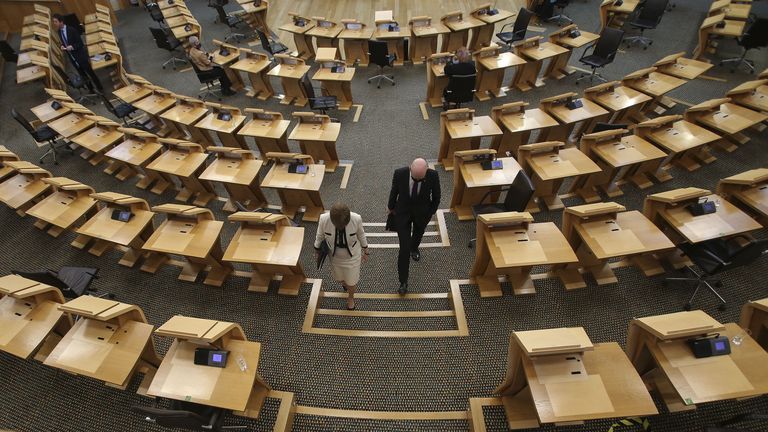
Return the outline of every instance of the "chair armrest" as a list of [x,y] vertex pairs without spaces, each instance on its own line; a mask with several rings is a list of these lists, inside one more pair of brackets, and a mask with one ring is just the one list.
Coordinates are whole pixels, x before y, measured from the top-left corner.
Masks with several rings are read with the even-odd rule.
[[501,193],[507,191],[508,191],[512,188],[507,187],[509,188],[503,188],[499,190],[490,190],[484,194],[480,201],[481,202],[477,205],[482,205],[485,203],[485,199],[491,195],[489,194],[496,193]]
[[596,47],[597,42],[593,42],[593,43],[587,46],[582,53],[581,57],[578,59],[580,60],[584,58],[587,54],[590,49],[591,48],[594,52],[595,45]]

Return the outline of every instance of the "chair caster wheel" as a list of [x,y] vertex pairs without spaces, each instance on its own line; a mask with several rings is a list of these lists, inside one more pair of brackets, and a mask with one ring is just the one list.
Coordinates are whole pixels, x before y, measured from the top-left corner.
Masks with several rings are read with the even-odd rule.
[[165,66],[162,66],[162,69],[165,69]]
[[719,305],[717,309],[720,311],[725,311],[727,308],[728,307],[724,304],[720,305]]
[[684,306],[684,310],[686,311],[690,311],[692,306],[690,303],[688,303]]
[[378,84],[377,89],[380,89],[380,85],[379,86]]
[[468,248],[472,249],[472,242],[469,242],[467,245]]
[[719,281],[715,283],[715,286],[718,288],[722,288],[723,285],[721,281]]
[[394,82],[390,85],[394,86],[396,84]]
[[669,284],[668,281],[664,280],[661,283],[662,287],[668,287]]

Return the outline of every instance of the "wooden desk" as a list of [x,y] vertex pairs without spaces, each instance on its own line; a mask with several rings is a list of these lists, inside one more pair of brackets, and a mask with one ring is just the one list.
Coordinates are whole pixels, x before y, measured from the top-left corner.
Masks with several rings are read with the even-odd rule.
[[434,108],[442,106],[443,91],[448,84],[449,80],[444,73],[444,69],[446,64],[455,58],[454,54],[450,53],[439,53],[429,56],[426,61],[427,89],[426,101],[430,106]]
[[500,23],[517,15],[517,13],[492,7],[490,2],[479,6],[470,12],[470,16],[482,22],[481,26],[473,27],[471,39],[467,46],[472,52],[491,45],[491,41],[495,33],[495,28],[496,24]]
[[624,25],[629,15],[633,13],[640,2],[640,0],[625,0],[619,5],[616,4],[618,0],[602,0],[599,11],[601,24],[599,34],[606,27],[611,27],[621,29]]
[[132,378],[139,368],[145,371],[145,378],[150,377],[160,364],[160,358],[156,353],[152,336],[153,326],[147,322],[143,312],[139,307],[111,300],[88,296],[81,296],[60,306],[59,309],[72,316],[80,317],[53,350],[43,363],[48,366],[64,370],[71,373],[91,377],[123,390],[129,385]]
[[405,38],[409,36],[409,31],[401,28],[397,22],[393,20],[390,12],[390,17],[382,20],[377,18],[375,20],[375,29],[371,39],[386,41],[388,45],[388,53],[397,55],[392,65],[401,66],[404,64],[405,54]]
[[[671,235],[676,244],[685,241],[692,243],[697,243],[717,238],[733,236],[762,228],[762,226],[742,211],[721,197],[711,194],[708,190],[696,188],[683,188],[650,195],[645,198],[643,213],[659,226],[668,227],[673,230]],[[693,216],[687,208],[689,204],[697,202],[702,199],[707,199],[716,203],[716,212],[699,216]]]
[[716,159],[708,153],[707,145],[719,139],[720,136],[692,123],[685,121],[681,115],[659,117],[641,123],[635,126],[635,134],[661,147],[669,156],[661,163],[660,168],[653,176],[659,183],[671,180],[672,176],[662,169],[666,165],[673,164],[689,171],[693,171],[701,167],[701,163],[712,163]]
[[634,122],[638,120],[642,121],[647,120],[644,114],[646,110],[646,106],[653,98],[646,94],[629,87],[623,85],[618,81],[612,81],[589,88],[584,90],[584,97],[600,105],[611,113],[608,122],[615,124],[620,124],[623,122]]
[[538,77],[540,71],[545,60],[554,58],[558,56],[567,55],[569,50],[559,45],[549,42],[542,42],[543,37],[537,35],[536,37],[528,38],[514,46],[515,54],[528,61],[521,68],[515,76],[512,85],[522,92],[528,91],[535,87],[540,87],[544,85],[544,81]]
[[718,43],[712,40],[719,37],[738,38],[743,34],[746,22],[741,20],[728,20],[725,13],[721,13],[704,18],[699,28],[697,45],[693,52],[693,58],[699,60],[707,54],[715,54]]
[[684,58],[685,52],[679,52],[665,57],[653,64],[657,71],[664,74],[688,80],[692,80],[697,78],[712,68],[714,64],[696,60]]
[[48,191],[50,185],[42,181],[42,179],[52,177],[51,173],[35,165],[25,161],[5,161],[4,165],[11,168],[13,172],[10,177],[0,184],[0,201],[16,211],[20,216],[24,216],[27,209],[31,207],[37,202],[39,197]]
[[126,103],[132,104],[152,94],[152,89],[143,83],[133,83],[113,91],[113,95]]
[[588,203],[602,201],[596,190],[598,188],[611,198],[623,195],[618,183],[626,179],[642,190],[653,185],[648,176],[659,170],[661,162],[667,155],[651,143],[635,135],[627,135],[627,129],[605,131],[583,135],[579,147],[581,151],[600,166],[602,172],[585,177],[581,177],[581,181],[572,183],[571,190],[576,192]]
[[[300,208],[305,207],[304,220],[317,221],[324,208],[319,190],[325,173],[325,165],[315,165],[312,156],[295,153],[266,153],[266,159],[275,162],[261,183],[262,188],[275,188],[280,197],[282,205],[281,209],[282,213],[292,219]],[[289,162],[303,161],[308,171],[304,174],[289,172]]]
[[722,197],[737,204],[742,204],[742,208],[746,207],[747,211],[756,216],[755,218],[764,225],[768,223],[768,169],[764,168],[758,168],[734,175],[720,180],[717,187],[717,194]]
[[275,54],[274,59],[278,64],[268,72],[268,75],[275,76],[280,78],[284,94],[280,102],[281,104],[286,105],[293,103],[296,106],[302,107],[306,105],[308,100],[307,95],[301,83],[302,78],[308,73],[310,67],[305,65],[303,60],[280,54]]
[[35,64],[32,66],[16,70],[16,80],[17,84],[24,84],[35,81],[45,79],[46,81],[50,81],[49,77],[50,75],[50,68],[43,65]]
[[170,109],[176,105],[177,99],[175,95],[169,91],[162,88],[153,86],[152,90],[152,94],[132,104],[134,107],[146,113],[154,124],[160,128],[158,135],[165,136],[173,132],[172,126],[167,125],[160,116],[164,112]]
[[744,144],[751,139],[742,132],[768,120],[768,115],[731,103],[729,98],[721,98],[706,101],[688,108],[685,113],[685,119],[690,122],[699,124],[721,135],[725,139],[714,142],[716,145],[729,152],[733,151],[737,148],[737,144]]
[[[563,47],[567,50],[551,59],[545,72],[544,76],[558,80],[574,73],[576,70],[568,65],[570,59],[573,51],[594,42],[599,39],[600,35],[582,30],[581,31],[575,23],[561,28],[554,33],[550,34],[548,38],[550,43]],[[580,31],[580,36],[574,38],[569,35],[573,31]]]
[[506,70],[511,67],[515,67],[526,64],[525,60],[510,52],[501,53],[501,47],[495,44],[480,49],[474,53],[475,61],[478,67],[477,69],[478,79],[477,79],[475,96],[478,100],[483,101],[489,100],[491,96],[496,97],[503,97],[507,95],[506,91],[502,89],[504,77]]
[[477,219],[477,241],[475,259],[471,274],[479,288],[481,297],[502,296],[498,275],[505,275],[512,286],[515,295],[535,294],[536,290],[530,275],[533,265],[551,265],[577,262],[577,258],[563,235],[552,222],[534,223],[530,213],[502,213],[479,215]]
[[739,1],[725,0],[716,0],[711,5],[708,14],[709,16],[724,13],[727,18],[737,20],[747,20],[751,11],[751,2],[743,3]]
[[328,20],[323,17],[311,17],[315,22],[315,26],[310,29],[305,33],[307,36],[314,37],[317,48],[329,47],[338,48],[339,44],[337,37],[342,30],[342,26],[334,22]]
[[437,52],[437,45],[438,35],[449,33],[450,29],[438,22],[433,22],[432,17],[428,16],[415,16],[409,20],[408,24],[411,30],[411,36],[409,40],[409,57],[414,64],[422,64],[431,56]]
[[758,79],[760,80],[748,81],[738,86],[729,91],[726,96],[730,98],[733,103],[764,113],[768,112],[768,79]]
[[749,332],[750,336],[768,352],[768,299],[761,299],[763,300],[750,301],[743,306],[740,319],[739,326]]
[[547,141],[550,129],[559,125],[557,121],[539,108],[527,109],[528,102],[513,102],[491,108],[491,118],[503,129],[503,135],[494,137],[489,148],[495,149],[500,155],[515,156],[520,145],[528,144],[532,132],[538,132],[536,140]]
[[[547,139],[568,142],[576,142],[571,140],[571,136],[578,136],[582,133],[587,133],[591,131],[594,123],[607,119],[610,115],[608,111],[597,104],[585,98],[579,98],[576,93],[571,92],[543,99],[540,100],[540,108],[560,122],[560,126],[551,129]],[[581,101],[582,107],[570,109],[567,105],[570,101]]]
[[[512,332],[510,339],[505,379],[495,391],[502,396],[508,427],[513,430],[539,427],[539,423],[579,424],[585,420],[653,415],[659,413],[639,374],[633,370],[632,364],[616,342],[593,344],[582,327],[574,327]],[[574,380],[574,374],[582,377]]]
[[227,261],[251,264],[252,270],[248,291],[266,292],[275,275],[281,274],[279,294],[297,295],[301,284],[306,277],[299,260],[303,244],[304,228],[291,226],[291,222],[286,216],[269,213],[239,212],[230,215],[228,219],[233,222],[239,222],[240,226],[225,252],[223,260]]
[[472,207],[481,203],[488,204],[497,202],[499,198],[499,191],[502,187],[511,185],[521,168],[513,157],[497,158],[503,165],[503,169],[491,170],[484,170],[481,166],[481,161],[475,158],[485,158],[496,159],[496,152],[491,149],[481,149],[477,150],[458,151],[454,153],[456,173],[453,177],[453,189],[450,207],[459,220],[474,220]]
[[653,102],[649,103],[648,109],[655,109],[657,114],[662,114],[665,107],[669,108],[675,105],[674,103],[663,100],[665,94],[685,84],[687,81],[676,77],[657,72],[655,67],[651,67],[631,73],[625,76],[622,80],[623,85],[630,87],[653,97]]
[[203,284],[221,287],[226,277],[234,270],[230,264],[221,260],[222,252],[219,235],[224,223],[215,220],[211,210],[187,205],[169,204],[164,204],[152,207],[152,211],[165,214],[167,218],[145,243],[143,249],[154,253],[147,258],[140,269],[153,274],[169,259],[169,254],[183,256],[186,260],[178,279],[194,283],[198,276],[207,266],[211,267]]
[[104,155],[114,163],[104,171],[109,174],[115,173],[116,178],[122,181],[141,174],[144,176],[135,184],[138,188],[145,189],[154,183],[161,184],[168,184],[169,180],[154,171],[144,169],[164,148],[158,141],[158,136],[136,129],[122,128],[117,129],[125,135],[124,141],[111,149]]
[[46,123],[59,118],[71,111],[69,108],[60,103],[58,109],[53,109],[52,104],[55,99],[53,100],[48,100],[41,104],[31,108],[30,110],[41,122]]
[[[323,61],[317,72],[313,75],[312,79],[320,82],[322,89],[324,95],[332,96],[336,97],[339,110],[344,111],[351,109],[353,102],[351,88],[351,82],[355,73],[355,68],[345,67],[343,61],[339,60],[333,61]],[[343,68],[341,72],[334,72],[334,68],[339,68]]]
[[[175,338],[146,393],[152,396],[161,397],[191,402],[224,409],[238,411],[237,414],[255,418],[257,417],[270,388],[259,375],[258,369],[261,347],[261,343],[248,341],[240,325],[235,323],[187,317],[176,315],[156,330],[156,335]],[[194,364],[194,350],[199,347],[221,349],[229,351],[229,358],[224,368],[213,367]]]
[[368,42],[371,38],[374,30],[372,28],[368,28],[366,24],[354,19],[344,19],[341,21],[344,28],[339,34],[337,38],[343,41],[344,51],[344,56],[347,66],[353,66],[357,63],[360,66],[369,66]]
[[[174,184],[180,184],[179,193],[175,196],[176,201],[186,202],[191,199],[193,204],[199,206],[206,206],[215,196],[212,186],[199,178],[206,167],[205,163],[208,156],[199,144],[173,139],[160,138],[160,142],[166,146],[166,150],[147,166],[147,170],[156,171],[162,176],[175,179]],[[158,194],[162,193],[168,185],[157,184],[151,191]]]
[[[155,230],[152,221],[154,214],[145,200],[127,195],[112,192],[92,193],[91,198],[97,200],[101,207],[97,214],[84,223],[77,231],[79,235],[71,245],[83,250],[93,239],[93,245],[87,250],[91,255],[99,256],[117,246],[126,247],[125,251],[119,262],[122,266],[133,267],[143,255],[142,248],[145,242]],[[127,223],[111,218],[115,210],[122,211],[130,211],[133,215]]]
[[269,6],[268,2],[265,0],[257,0],[253,1],[249,0],[237,0],[238,3],[246,13],[243,17],[245,22],[254,30],[259,30],[269,35],[272,31],[268,25],[267,17]]
[[89,128],[94,126],[95,122],[86,117],[93,114],[90,110],[79,110],[73,111],[55,120],[52,120],[46,124],[64,138],[69,138],[79,134]]
[[501,130],[489,116],[474,116],[474,110],[463,108],[441,112],[440,123],[441,127],[440,134],[440,146],[438,160],[448,172],[453,170],[454,151],[479,149],[482,137],[491,137],[503,134]]
[[[627,354],[637,370],[660,395],[669,411],[674,412],[695,409],[695,404],[755,396],[768,393],[768,371],[760,366],[768,361],[768,355],[748,334],[732,323],[723,325],[700,310],[634,319],[630,322],[627,343]],[[743,339],[739,345],[731,343],[731,354],[702,358],[695,358],[687,343],[688,338],[704,336],[716,332],[731,339],[739,334]]]
[[16,275],[7,275],[0,278],[0,326],[3,330],[0,340],[0,350],[21,358],[27,359],[34,353],[38,352],[37,359],[44,358],[48,351],[45,347],[50,347],[56,344],[71,327],[71,319],[58,309],[58,305],[64,303],[64,297],[59,289]]
[[85,149],[81,154],[84,159],[88,160],[91,165],[96,165],[105,159],[103,154],[124,138],[124,134],[118,130],[120,128],[120,124],[104,117],[94,115],[85,117],[89,120],[95,122],[94,126],[71,138],[71,142]]
[[241,51],[245,53],[245,57],[231,65],[231,69],[247,73],[252,87],[248,91],[247,95],[251,97],[255,97],[261,100],[267,100],[273,96],[274,92],[267,74],[271,62],[268,57],[264,54],[241,48]]
[[19,157],[14,153],[1,144],[0,146],[0,183],[4,181],[14,173],[14,168],[7,165],[7,162],[14,161],[19,161]]
[[539,212],[537,201],[544,204],[549,211],[565,208],[558,194],[565,179],[572,178],[574,183],[579,183],[579,177],[600,172],[601,168],[577,148],[565,148],[565,143],[558,141],[553,141],[519,146],[517,158],[522,168],[532,180],[536,189],[526,211]]
[[[210,113],[195,124],[196,128],[206,135],[211,132],[215,133],[222,145],[226,147],[238,147],[248,149],[247,145],[242,137],[236,133],[244,123],[246,118],[241,112],[239,108],[232,106],[226,106],[207,102],[206,105],[210,109]],[[222,116],[230,116],[228,120],[222,119]],[[211,146],[200,143],[205,148]],[[210,143],[213,144],[213,140],[209,138]]]
[[193,98],[179,96],[176,105],[161,114],[160,117],[169,128],[170,137],[181,139],[188,139],[191,141],[203,144],[210,145],[210,137],[193,126],[208,113],[208,109],[204,102]]
[[461,10],[448,13],[441,18],[441,23],[451,31],[443,35],[440,52],[455,52],[460,48],[465,47],[469,47],[469,33],[470,29],[474,29],[486,25],[486,23],[469,14],[465,15]]
[[292,22],[281,25],[279,29],[293,34],[294,43],[297,49],[297,54],[296,56],[306,61],[314,57],[314,48],[312,42],[311,36],[306,35],[307,31],[313,28],[315,24],[311,19],[301,16],[295,13],[290,12],[288,13]]
[[250,211],[266,206],[268,203],[259,186],[258,179],[258,173],[263,164],[262,160],[257,160],[251,151],[242,149],[223,147],[210,147],[207,151],[216,155],[215,159],[198,178],[207,182],[217,182],[222,183],[228,194],[228,200],[224,207],[225,211],[236,211],[235,201],[241,203]]
[[253,138],[260,154],[264,155],[269,152],[289,152],[287,141],[287,130],[290,124],[290,120],[284,120],[282,114],[278,112],[265,111],[261,109],[251,108],[246,108],[246,113],[250,113],[252,117],[237,133],[239,135]]
[[292,116],[299,122],[291,132],[287,139],[298,141],[302,153],[311,156],[316,160],[325,164],[325,172],[335,172],[340,162],[336,149],[336,141],[340,132],[341,124],[331,122],[329,116],[307,112],[294,112]]
[[41,181],[52,186],[51,194],[45,197],[26,212],[37,220],[34,226],[43,230],[47,229],[47,233],[53,237],[57,237],[66,230],[71,229],[79,220],[92,216],[95,212],[96,201],[89,195],[95,192],[91,187],[64,177],[41,178]]
[[233,45],[227,44],[216,39],[211,40],[214,45],[218,47],[213,53],[213,63],[220,66],[230,80],[232,90],[237,91],[241,90],[245,87],[243,81],[238,72],[234,71],[231,67],[236,63],[240,61],[240,48]]

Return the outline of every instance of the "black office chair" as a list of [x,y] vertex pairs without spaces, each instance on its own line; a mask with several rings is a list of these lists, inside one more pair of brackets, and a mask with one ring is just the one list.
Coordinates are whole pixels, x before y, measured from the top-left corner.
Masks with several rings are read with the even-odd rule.
[[565,24],[570,24],[574,21],[565,14],[565,9],[569,4],[571,0],[545,0],[552,4],[553,9],[556,8],[560,10],[559,14],[553,14],[545,20],[548,22],[555,21],[559,27]]
[[753,240],[745,236],[738,236],[727,240],[719,238],[695,244],[683,243],[677,246],[702,272],[697,272],[690,266],[685,267],[694,277],[674,277],[663,280],[665,285],[671,282],[695,282],[696,286],[693,294],[685,306],[685,310],[690,310],[693,301],[702,285],[715,294],[721,303],[718,309],[725,310],[726,302],[713,286],[722,287],[721,281],[713,279],[713,276],[730,269],[750,264],[763,255],[768,251],[768,240]]
[[586,55],[589,48],[586,49],[579,60],[582,64],[589,66],[592,70],[591,74],[584,74],[576,80],[577,85],[582,80],[588,78],[591,84],[596,79],[604,83],[608,81],[597,72],[597,69],[612,63],[622,42],[624,31],[608,27],[602,32],[597,42],[591,46],[594,49],[590,55]]
[[278,41],[270,40],[268,36],[264,32],[260,30],[256,30],[262,47],[268,53],[273,56],[275,54],[282,53],[288,51],[288,47]]
[[179,62],[183,64],[187,63],[186,59],[174,55],[181,46],[182,48],[182,43],[171,34],[166,32],[164,29],[150,27],[149,30],[150,30],[158,48],[165,49],[170,53],[171,57],[161,65],[163,69],[170,63],[173,69],[176,70],[176,62]]
[[[723,421],[718,422],[713,426],[707,426],[704,432],[758,432],[758,429],[751,429],[733,428],[728,426],[745,421],[756,422],[768,422],[768,415],[757,413],[742,413],[744,414],[739,414]],[[760,431],[766,430],[765,428],[761,428]]]
[[628,129],[630,125],[626,124],[614,124],[601,122],[597,122],[590,133],[595,133],[604,131],[609,130]]
[[69,87],[78,91],[79,95],[76,101],[81,104],[91,103],[95,103],[95,98],[100,95],[96,93],[88,93],[88,77],[84,78],[78,74],[67,74],[63,68],[57,64],[52,62],[51,64],[56,72]]
[[138,109],[131,104],[123,102],[119,102],[115,104],[109,98],[102,94],[100,95],[104,106],[110,113],[122,121],[124,125],[131,126],[134,120],[132,116]]
[[653,40],[644,36],[644,30],[654,29],[658,26],[667,8],[668,0],[647,0],[637,16],[633,21],[629,22],[630,26],[640,30],[640,34],[628,37],[624,39],[624,43],[628,46],[635,44],[643,45],[643,49],[647,49],[653,42]]
[[34,125],[12,107],[11,112],[14,119],[25,128],[35,141],[38,147],[46,145],[50,148],[39,158],[38,162],[43,165],[44,159],[49,155],[53,156],[54,165],[58,165],[57,155],[58,149],[66,145],[67,143],[63,141],[58,141],[59,134],[48,126],[46,125]]
[[752,74],[756,71],[754,61],[745,58],[749,50],[764,47],[768,44],[768,18],[756,18],[750,22],[743,35],[737,39],[737,43],[744,49],[740,57],[731,58],[720,61],[720,67],[725,64],[734,63],[731,69],[732,74],[742,64],[747,66]]
[[[535,188],[529,176],[522,170],[520,170],[513,181],[510,187],[499,190],[487,192],[482,198],[479,204],[472,206],[473,215],[476,219],[478,215],[486,214],[508,212],[523,212],[532,198],[535,192]],[[505,200],[500,203],[486,203],[485,201],[492,193],[506,192]],[[476,239],[475,237],[468,242],[468,247],[471,248]]]
[[229,30],[229,34],[224,37],[224,41],[226,42],[233,38],[237,42],[238,42],[245,38],[245,34],[233,32],[238,28],[237,27],[245,22],[238,16],[231,14],[227,14],[223,7],[228,1],[216,0],[212,0],[208,6],[216,10],[218,21],[228,26]]
[[190,60],[190,64],[191,64],[195,73],[201,84],[205,84],[206,88],[198,94],[198,98],[204,101],[209,96],[216,97],[220,102],[222,98],[222,91],[220,83],[217,86],[218,76],[216,71],[212,70],[204,71],[200,70],[194,62]]
[[202,430],[216,432],[235,429],[248,429],[248,426],[223,426],[223,418],[224,410],[184,401],[172,401],[170,409],[166,409],[140,406],[132,406],[132,411],[145,417],[145,421],[156,424],[161,427],[176,428],[190,430]]
[[[514,23],[504,25],[499,33],[495,34],[497,38],[506,45],[509,50],[513,43],[524,39],[527,31],[527,28],[534,13],[526,8],[521,8]],[[512,24],[512,31],[506,31],[504,30]]]
[[6,62],[16,63],[18,60],[18,55],[17,53],[6,40],[0,40],[0,54]]
[[444,100],[443,109],[445,110],[455,108],[460,108],[462,103],[472,102],[474,97],[476,80],[476,74],[469,75],[452,75],[449,80],[448,84],[444,90],[443,94]]
[[150,15],[152,19],[156,22],[161,26],[167,26],[162,11],[157,3],[149,3],[145,6]]
[[[97,292],[98,290],[91,287],[92,282],[98,278],[98,268],[86,267],[64,266],[57,271],[48,269],[44,271],[34,272],[30,272],[12,271],[12,273],[35,281],[55,287],[60,289],[64,297],[71,299],[76,298],[80,296]],[[96,297],[104,297],[113,298],[116,296],[111,293],[104,293]]]
[[317,111],[324,115],[328,115],[328,110],[337,108],[337,100],[336,96],[316,96],[316,93],[311,81],[306,73],[301,80],[301,84],[308,98],[310,109]]
[[366,81],[370,84],[375,79],[377,83],[377,88],[380,88],[381,82],[383,80],[389,81],[393,87],[395,85],[394,76],[385,74],[384,67],[393,67],[393,63],[396,59],[396,54],[389,54],[388,49],[388,45],[386,41],[368,40],[368,46],[369,62],[376,65],[377,67],[376,75],[371,77]]

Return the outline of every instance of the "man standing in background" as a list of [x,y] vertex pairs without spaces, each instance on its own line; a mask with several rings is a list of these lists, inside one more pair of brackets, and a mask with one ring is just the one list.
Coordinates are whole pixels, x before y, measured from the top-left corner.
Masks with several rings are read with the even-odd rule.
[[419,246],[426,227],[438,208],[441,195],[439,177],[436,171],[429,168],[425,158],[416,158],[409,167],[398,168],[394,172],[388,205],[388,213],[393,216],[394,227],[398,234],[399,244],[398,267],[398,273],[400,285],[399,294],[403,295],[408,291],[409,259],[419,262],[420,258]]
[[54,14],[52,18],[52,23],[58,34],[61,44],[61,48],[77,71],[80,76],[86,83],[90,91],[93,92],[95,86],[99,93],[103,93],[103,88],[95,72],[91,67],[90,60],[87,50],[81,39],[81,35],[78,29],[65,24],[63,16],[59,14]]

